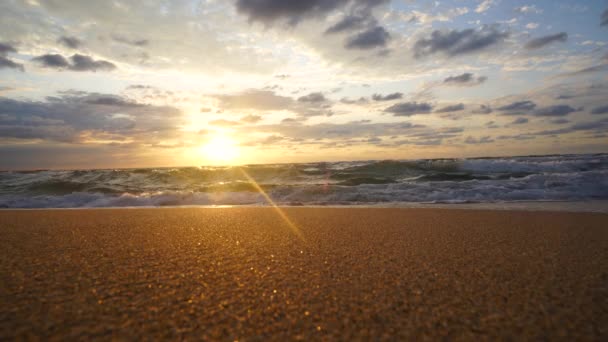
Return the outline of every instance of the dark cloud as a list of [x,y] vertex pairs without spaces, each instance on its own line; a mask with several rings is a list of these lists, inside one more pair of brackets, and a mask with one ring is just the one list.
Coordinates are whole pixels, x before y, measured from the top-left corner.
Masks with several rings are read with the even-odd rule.
[[563,118],[555,118],[557,119],[552,119],[550,122],[553,124],[563,124],[570,123],[570,120]]
[[341,99],[340,98],[340,102],[346,104],[365,104],[369,102],[369,100],[368,99],[364,97],[360,97],[359,99],[352,99],[345,97]]
[[519,117],[510,123],[516,125],[525,124],[529,122],[529,119],[523,117]]
[[11,45],[7,43],[0,43],[0,55],[5,56],[9,53],[15,53],[17,52],[16,48]]
[[73,37],[63,36],[58,39],[58,43],[59,43],[67,47],[74,49],[76,49],[82,46],[82,41],[77,38]]
[[[282,0],[237,0],[236,5],[237,11],[242,14],[247,16],[250,22],[259,22],[269,25],[278,21],[284,21],[291,25],[295,25],[302,20],[306,18],[317,17],[322,17],[339,8],[344,8],[348,16],[370,18],[372,9],[378,6],[389,2],[389,0],[292,0],[288,1]],[[345,26],[342,30],[346,30]]]
[[519,114],[523,114],[536,108],[536,104],[531,101],[528,100],[524,101],[518,101],[498,108],[498,110],[505,112],[508,114],[514,115]]
[[99,71],[111,71],[117,68],[113,63],[102,60],[95,60],[91,57],[78,54],[71,56],[69,60],[58,54],[48,54],[33,58],[32,60],[44,67],[58,69],[63,69],[75,71],[90,71],[94,72]]
[[410,116],[418,114],[423,114],[430,113],[432,109],[432,105],[427,103],[409,102],[404,102],[406,103],[401,103],[393,105],[385,109],[384,112],[391,113],[395,116]]
[[0,56],[0,69],[4,68],[15,69],[22,71],[24,71],[24,67],[23,64],[17,63],[3,56]]
[[552,136],[571,133],[578,132],[587,132],[605,133],[608,129],[608,118],[596,121],[576,123],[568,127],[554,130],[546,130],[538,132],[530,133],[530,135],[543,136]]
[[479,51],[500,43],[509,36],[509,33],[500,31],[495,26],[485,26],[480,29],[452,30],[441,31],[437,30],[433,31],[430,38],[422,39],[419,40],[413,45],[414,57],[419,58],[438,53],[443,53],[449,56],[461,55]]
[[552,105],[554,106],[550,106],[539,108],[534,111],[534,115],[539,116],[565,116],[573,112],[574,112],[578,110],[568,105]]
[[348,3],[350,0],[292,0],[288,1],[280,0],[237,0],[236,5],[237,11],[242,14],[246,15],[251,22],[259,21],[265,24],[270,24],[279,20],[285,20],[292,25],[296,24],[305,17],[319,16],[324,15],[333,10]]
[[86,104],[99,105],[107,106],[122,107],[129,107],[142,106],[142,105],[131,100],[126,99],[119,96],[107,95],[96,96],[85,100]]
[[23,72],[24,70],[23,64],[17,63],[6,57],[10,53],[15,53],[18,51],[12,45],[5,43],[0,43],[0,69],[6,68],[11,69],[15,69],[19,70]]
[[477,114],[489,114],[493,112],[492,108],[486,105],[479,105],[479,107],[473,110],[472,109],[472,113]]
[[94,60],[92,57],[76,54],[71,57],[72,64],[70,69],[76,71],[110,71],[116,69],[115,65],[109,62],[101,60]]
[[365,16],[359,16],[354,15],[350,16],[346,16],[341,20],[327,29],[324,34],[330,34],[339,33],[344,31],[348,31],[359,28],[364,27],[370,22],[370,18]]
[[314,103],[318,103],[327,101],[327,100],[323,94],[319,92],[314,92],[307,95],[298,98],[298,101],[301,102]]
[[465,140],[464,142],[467,144],[482,144],[491,143],[495,141],[489,136],[484,136],[479,138],[475,138],[471,136],[468,136]]
[[567,32],[561,32],[559,33],[545,36],[533,39],[526,43],[524,47],[527,49],[536,49],[541,48],[554,42],[563,42],[567,41],[568,37]]
[[486,81],[488,77],[482,76],[475,77],[472,73],[465,73],[455,76],[451,76],[444,79],[443,84],[450,86],[471,86],[478,85]]
[[436,110],[435,112],[438,113],[443,113],[459,111],[464,110],[465,106],[461,103],[459,104],[446,106]]
[[75,92],[67,92],[55,97],[49,97],[44,101],[31,101],[0,98],[0,138],[30,139],[66,142],[79,142],[86,138],[100,137],[105,140],[153,142],[157,139],[180,134],[179,127],[183,124],[180,111],[172,107],[144,105],[115,95]]
[[390,34],[381,26],[377,26],[368,29],[353,36],[347,39],[345,46],[345,48],[350,49],[359,49],[363,50],[372,49],[379,47],[384,47],[387,43],[390,38]]
[[121,36],[117,35],[113,35],[112,38],[115,41],[123,44],[140,47],[149,45],[149,40],[145,39],[131,39]]
[[608,26],[608,9],[601,14],[601,21],[600,25],[603,26]]
[[602,114],[607,114],[608,112],[608,105],[604,105],[604,106],[597,107],[592,110],[591,113],[592,114],[597,114],[595,115]]
[[61,55],[57,54],[48,54],[40,56],[31,59],[40,64],[45,67],[54,68],[68,68],[70,65],[69,61]]
[[386,94],[388,95],[374,94],[372,95],[372,99],[375,101],[388,101],[395,100],[403,98],[403,93],[397,92],[396,93]]

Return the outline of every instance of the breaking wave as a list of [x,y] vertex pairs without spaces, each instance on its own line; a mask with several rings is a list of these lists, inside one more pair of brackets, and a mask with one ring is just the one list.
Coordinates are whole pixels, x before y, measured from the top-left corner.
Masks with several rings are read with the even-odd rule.
[[239,167],[203,167],[65,171],[47,170],[22,172],[16,171],[0,172],[0,208],[59,208],[204,205],[266,205],[266,200],[243,174],[243,170],[260,185],[276,203],[284,205],[345,205],[406,202],[425,203],[454,203],[532,201],[575,201],[608,199],[608,154],[589,155],[560,155],[496,158],[401,160],[291,164],[253,165]]

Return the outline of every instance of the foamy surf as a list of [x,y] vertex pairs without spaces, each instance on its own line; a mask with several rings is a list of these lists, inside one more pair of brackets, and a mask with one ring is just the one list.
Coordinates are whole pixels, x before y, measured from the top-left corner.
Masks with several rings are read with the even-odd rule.
[[55,208],[226,205],[266,205],[268,201],[242,173],[241,168],[264,189],[274,202],[281,205],[383,205],[415,203],[488,203],[574,201],[595,201],[608,200],[608,154],[589,155],[563,155],[493,158],[412,160],[258,165],[238,167],[202,167],[102,170],[50,170],[21,172],[15,171],[0,172],[0,208]]

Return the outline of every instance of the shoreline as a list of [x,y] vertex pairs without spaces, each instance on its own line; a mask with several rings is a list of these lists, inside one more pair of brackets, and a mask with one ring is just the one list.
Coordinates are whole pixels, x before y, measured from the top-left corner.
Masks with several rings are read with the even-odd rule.
[[[608,213],[608,200],[590,200],[588,201],[523,201],[501,202],[471,203],[429,203],[407,202],[382,203],[372,204],[337,204],[319,205],[317,204],[309,205],[304,204],[290,205],[281,204],[276,207],[285,208],[382,208],[407,209],[449,209],[472,210],[525,211],[555,212]],[[204,209],[225,208],[259,208],[274,207],[269,204],[240,204],[238,205],[190,205],[146,206],[103,207],[43,208],[0,208],[0,212],[14,210],[18,211],[59,210],[87,210],[100,209],[104,210],[121,209],[145,209],[200,208]]]

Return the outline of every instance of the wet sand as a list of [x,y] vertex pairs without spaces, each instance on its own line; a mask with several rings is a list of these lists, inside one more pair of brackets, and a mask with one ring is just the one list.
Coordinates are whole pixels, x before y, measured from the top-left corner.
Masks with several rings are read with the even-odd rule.
[[172,208],[154,209],[0,211],[0,340],[27,339],[207,339],[211,340],[426,339],[527,339],[606,340],[608,336],[608,214],[588,213],[372,208],[288,208],[283,210],[301,234],[297,234],[272,208]]

